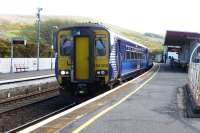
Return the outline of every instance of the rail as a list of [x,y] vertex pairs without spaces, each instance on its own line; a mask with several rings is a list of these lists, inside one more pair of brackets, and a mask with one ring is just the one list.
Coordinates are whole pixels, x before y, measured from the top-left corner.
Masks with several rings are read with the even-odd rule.
[[63,108],[53,112],[42,117],[27,123],[21,126],[15,128],[11,130],[6,132],[7,133],[15,133],[25,128],[35,124],[50,117],[60,113],[61,112],[62,112],[76,105],[76,103],[73,103]]

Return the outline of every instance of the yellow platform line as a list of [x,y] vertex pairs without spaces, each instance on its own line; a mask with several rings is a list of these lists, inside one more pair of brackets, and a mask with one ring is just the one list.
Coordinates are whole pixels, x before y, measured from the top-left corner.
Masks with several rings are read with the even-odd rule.
[[96,120],[102,116],[116,107],[125,101],[131,96],[136,93],[136,92],[142,88],[150,81],[155,77],[158,72],[160,68],[160,65],[158,69],[148,80],[147,80],[137,88],[126,96],[116,103],[111,106],[107,108],[101,112],[94,116],[79,127],[71,132],[74,133],[78,133],[90,125]]

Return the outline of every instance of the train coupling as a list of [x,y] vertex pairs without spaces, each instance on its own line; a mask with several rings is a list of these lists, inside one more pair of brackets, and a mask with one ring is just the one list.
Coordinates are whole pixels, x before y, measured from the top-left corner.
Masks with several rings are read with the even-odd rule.
[[78,94],[83,95],[87,93],[88,92],[87,85],[88,84],[78,84],[77,86]]

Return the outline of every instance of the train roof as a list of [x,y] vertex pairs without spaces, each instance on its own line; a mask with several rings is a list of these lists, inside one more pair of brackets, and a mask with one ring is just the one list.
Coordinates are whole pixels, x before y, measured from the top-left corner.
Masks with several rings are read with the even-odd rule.
[[144,46],[144,45],[139,43],[127,38],[128,37],[125,37],[114,32],[109,30],[111,34],[112,34],[117,37],[124,40],[135,44],[144,48],[148,49],[148,47]]
[[139,43],[127,38],[128,37],[125,37],[114,32],[108,28],[101,24],[95,23],[80,23],[76,24],[70,24],[66,26],[59,28],[59,30],[62,30],[70,28],[83,27],[99,28],[105,29],[106,30],[115,36],[120,38],[121,39],[122,39],[129,42],[133,43],[142,47],[148,49],[147,47]]
[[96,23],[79,23],[75,24],[71,24],[64,26],[58,29],[61,30],[69,28],[72,28],[85,27],[98,28],[102,28],[108,30],[108,28],[107,28],[103,25]]

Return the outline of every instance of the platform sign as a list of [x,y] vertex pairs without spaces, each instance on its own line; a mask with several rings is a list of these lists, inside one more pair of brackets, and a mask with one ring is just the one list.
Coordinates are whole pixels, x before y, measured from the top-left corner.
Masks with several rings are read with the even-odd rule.
[[16,37],[11,39],[11,44],[18,45],[18,44],[22,44],[26,46],[26,42],[27,42],[24,38],[20,37]]
[[168,51],[173,52],[181,52],[182,50],[182,48],[172,47],[168,47]]
[[13,70],[13,51],[14,45],[22,44],[26,46],[26,40],[22,37],[13,37],[15,38],[11,38],[11,55],[10,56],[11,60],[10,67],[10,71],[12,74]]

